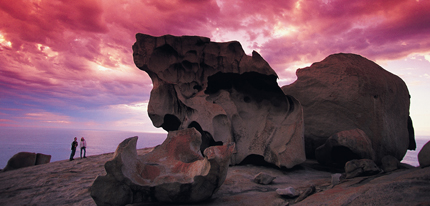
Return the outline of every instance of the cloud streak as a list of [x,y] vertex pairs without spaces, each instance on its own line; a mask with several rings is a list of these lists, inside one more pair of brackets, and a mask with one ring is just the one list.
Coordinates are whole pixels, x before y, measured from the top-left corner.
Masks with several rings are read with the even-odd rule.
[[[295,78],[295,69],[321,60],[332,53],[345,52],[357,53],[375,61],[393,61],[416,54],[430,55],[430,0],[367,0],[363,1],[327,0],[314,1],[292,0],[281,1],[273,0],[264,1],[256,0],[203,0],[199,1],[187,0],[120,0],[116,1],[84,0],[67,1],[53,0],[17,0],[15,1],[0,1],[0,112],[1,124],[18,125],[20,121],[17,117],[24,117],[28,114],[50,114],[53,119],[81,127],[101,125],[103,113],[112,113],[107,119],[120,125],[132,125],[131,121],[144,122],[142,128],[152,127],[148,122],[129,116],[134,110],[125,105],[141,104],[148,101],[151,88],[151,80],[145,73],[134,66],[131,47],[135,40],[134,35],[139,32],[157,36],[166,34],[179,35],[196,35],[209,37],[214,41],[226,41],[239,40],[248,54],[253,50],[258,51],[278,73],[281,83],[291,83]],[[35,118],[34,121],[44,122],[44,126],[51,125],[44,120]],[[422,77],[427,73],[419,69]]]

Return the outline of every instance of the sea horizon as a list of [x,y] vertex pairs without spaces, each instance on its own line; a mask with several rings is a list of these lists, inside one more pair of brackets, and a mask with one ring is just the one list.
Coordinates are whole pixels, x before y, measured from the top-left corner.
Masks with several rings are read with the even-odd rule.
[[[80,138],[83,137],[87,140],[87,150],[86,156],[91,156],[115,152],[119,143],[130,137],[138,136],[137,149],[157,146],[163,142],[167,137],[167,133],[136,132],[130,131],[105,130],[83,129],[47,128],[12,127],[0,127],[0,140],[3,144],[0,144],[0,168],[4,168],[11,157],[19,152],[30,152],[51,155],[51,162],[66,160],[70,159],[71,147],[74,137],[77,137],[79,143]],[[417,156],[423,145],[430,140],[430,136],[415,136],[417,146],[416,150],[408,150],[401,162],[414,166],[419,166]],[[78,145],[74,158],[80,158],[80,149]]]
[[[163,142],[167,136],[167,133],[135,132],[111,130],[72,129],[58,128],[41,128],[19,127],[0,127],[0,140],[3,144],[0,144],[0,168],[4,168],[11,157],[19,152],[30,152],[51,155],[51,162],[65,160],[69,159],[71,152],[71,147],[74,137],[77,137],[79,142],[81,137],[85,138],[87,142],[86,156],[91,156],[114,152],[119,144],[124,140],[131,137],[138,136],[137,149],[149,147],[153,147]],[[78,146],[74,158],[80,158],[80,147]]]

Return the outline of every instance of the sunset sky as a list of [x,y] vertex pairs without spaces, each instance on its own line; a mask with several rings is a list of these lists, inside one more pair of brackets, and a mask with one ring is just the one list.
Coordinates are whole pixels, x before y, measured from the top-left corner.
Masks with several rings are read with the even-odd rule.
[[411,96],[411,115],[417,136],[430,135],[430,0],[319,0],[312,1],[294,0],[130,0],[104,1],[100,0],[0,0],[0,127],[35,127],[116,130],[150,132],[164,131],[154,127],[148,117],[146,110],[151,88],[151,80],[145,72],[139,70],[133,63],[131,47],[135,41],[135,33],[143,33],[156,36],[168,34],[177,35],[196,35],[209,37],[213,41],[239,41],[248,55],[254,50],[260,53],[277,73],[280,87],[291,83],[296,79],[295,70],[322,60],[330,54],[342,52],[359,54],[377,63],[387,70],[401,77],[407,85]]

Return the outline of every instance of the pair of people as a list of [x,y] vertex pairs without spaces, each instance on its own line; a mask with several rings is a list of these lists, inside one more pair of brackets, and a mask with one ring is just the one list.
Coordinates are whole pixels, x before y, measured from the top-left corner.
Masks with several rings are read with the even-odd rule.
[[[81,150],[80,151],[80,156],[82,159],[82,152],[84,152],[84,154],[83,158],[86,158],[86,146],[87,146],[86,141],[83,136],[81,139],[80,146]],[[74,160],[74,156],[76,151],[77,145],[78,147],[77,137],[75,137],[73,142],[72,143],[71,151],[72,150],[70,157],[70,161]]]

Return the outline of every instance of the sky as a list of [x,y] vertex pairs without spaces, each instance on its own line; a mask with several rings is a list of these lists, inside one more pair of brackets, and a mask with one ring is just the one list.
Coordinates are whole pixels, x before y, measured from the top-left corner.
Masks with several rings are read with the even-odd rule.
[[248,55],[255,49],[279,75],[278,84],[282,86],[295,82],[295,69],[307,67],[334,53],[355,53],[374,61],[385,69],[402,78],[407,85],[411,96],[410,112],[417,136],[430,135],[430,106],[430,0],[315,0],[311,1],[295,0],[121,0],[114,1],[92,0],[0,0],[0,127],[28,127],[114,130],[148,132],[164,132],[159,128],[155,128],[148,117],[146,110],[152,85],[149,76],[134,65],[131,46],[135,43],[135,33],[143,33],[155,36],[169,34],[178,36],[185,35],[195,35],[209,37],[213,41],[221,42],[238,40]]

